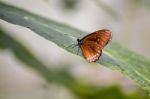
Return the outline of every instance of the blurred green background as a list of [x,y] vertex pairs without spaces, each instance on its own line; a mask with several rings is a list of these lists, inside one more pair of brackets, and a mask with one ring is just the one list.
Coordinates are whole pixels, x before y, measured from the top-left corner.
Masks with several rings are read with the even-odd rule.
[[[102,66],[93,64],[89,64],[75,56],[70,54],[57,46],[53,43],[48,41],[26,28],[16,25],[0,20],[0,42],[1,46],[0,53],[0,99],[148,99],[148,93],[140,88],[132,81],[123,76],[121,73],[113,71],[109,69]],[[26,10],[51,19],[61,22],[85,31],[92,32],[103,28],[107,28],[113,31],[113,41],[119,42],[128,48],[149,58],[150,56],[149,52],[150,48],[149,42],[150,32],[150,12],[149,14],[150,7],[150,0],[31,0],[0,0],[4,2]],[[15,53],[16,51],[20,52],[22,56],[19,56],[19,54]],[[32,69],[27,67],[31,67],[29,65],[33,65]],[[9,42],[7,43],[3,45],[4,42]],[[43,72],[36,72],[40,70]],[[39,67],[43,65],[43,68]]]

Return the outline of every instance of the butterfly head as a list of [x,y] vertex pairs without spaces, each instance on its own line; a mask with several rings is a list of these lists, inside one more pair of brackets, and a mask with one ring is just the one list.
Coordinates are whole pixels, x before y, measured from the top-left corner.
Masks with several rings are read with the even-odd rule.
[[78,38],[77,41],[77,42],[79,46],[83,44],[82,40]]

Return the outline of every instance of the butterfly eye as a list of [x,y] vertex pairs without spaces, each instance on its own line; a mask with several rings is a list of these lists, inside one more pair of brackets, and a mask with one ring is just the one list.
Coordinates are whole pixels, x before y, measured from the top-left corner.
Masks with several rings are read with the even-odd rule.
[[78,39],[77,38],[78,46],[83,45],[83,44],[82,40]]
[[80,42],[81,41],[78,37],[77,41]]

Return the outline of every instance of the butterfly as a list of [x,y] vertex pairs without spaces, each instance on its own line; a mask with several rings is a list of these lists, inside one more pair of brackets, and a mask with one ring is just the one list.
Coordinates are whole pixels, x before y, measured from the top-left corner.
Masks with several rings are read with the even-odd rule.
[[82,52],[82,54],[87,61],[89,62],[93,62],[97,61],[100,57],[102,53],[102,49],[106,46],[111,39],[112,38],[112,34],[110,30],[106,29],[101,29],[103,30],[99,30],[87,35],[81,39],[77,39],[77,44],[81,50]]

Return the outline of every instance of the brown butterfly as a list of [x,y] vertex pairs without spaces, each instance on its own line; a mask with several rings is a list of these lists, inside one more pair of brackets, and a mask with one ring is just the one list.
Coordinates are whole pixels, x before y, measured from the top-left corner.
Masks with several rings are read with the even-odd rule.
[[89,62],[94,62],[98,60],[102,53],[102,49],[106,46],[111,39],[112,38],[112,34],[110,30],[106,29],[102,29],[87,35],[81,39],[77,39],[78,45],[81,49],[83,55],[85,59]]

